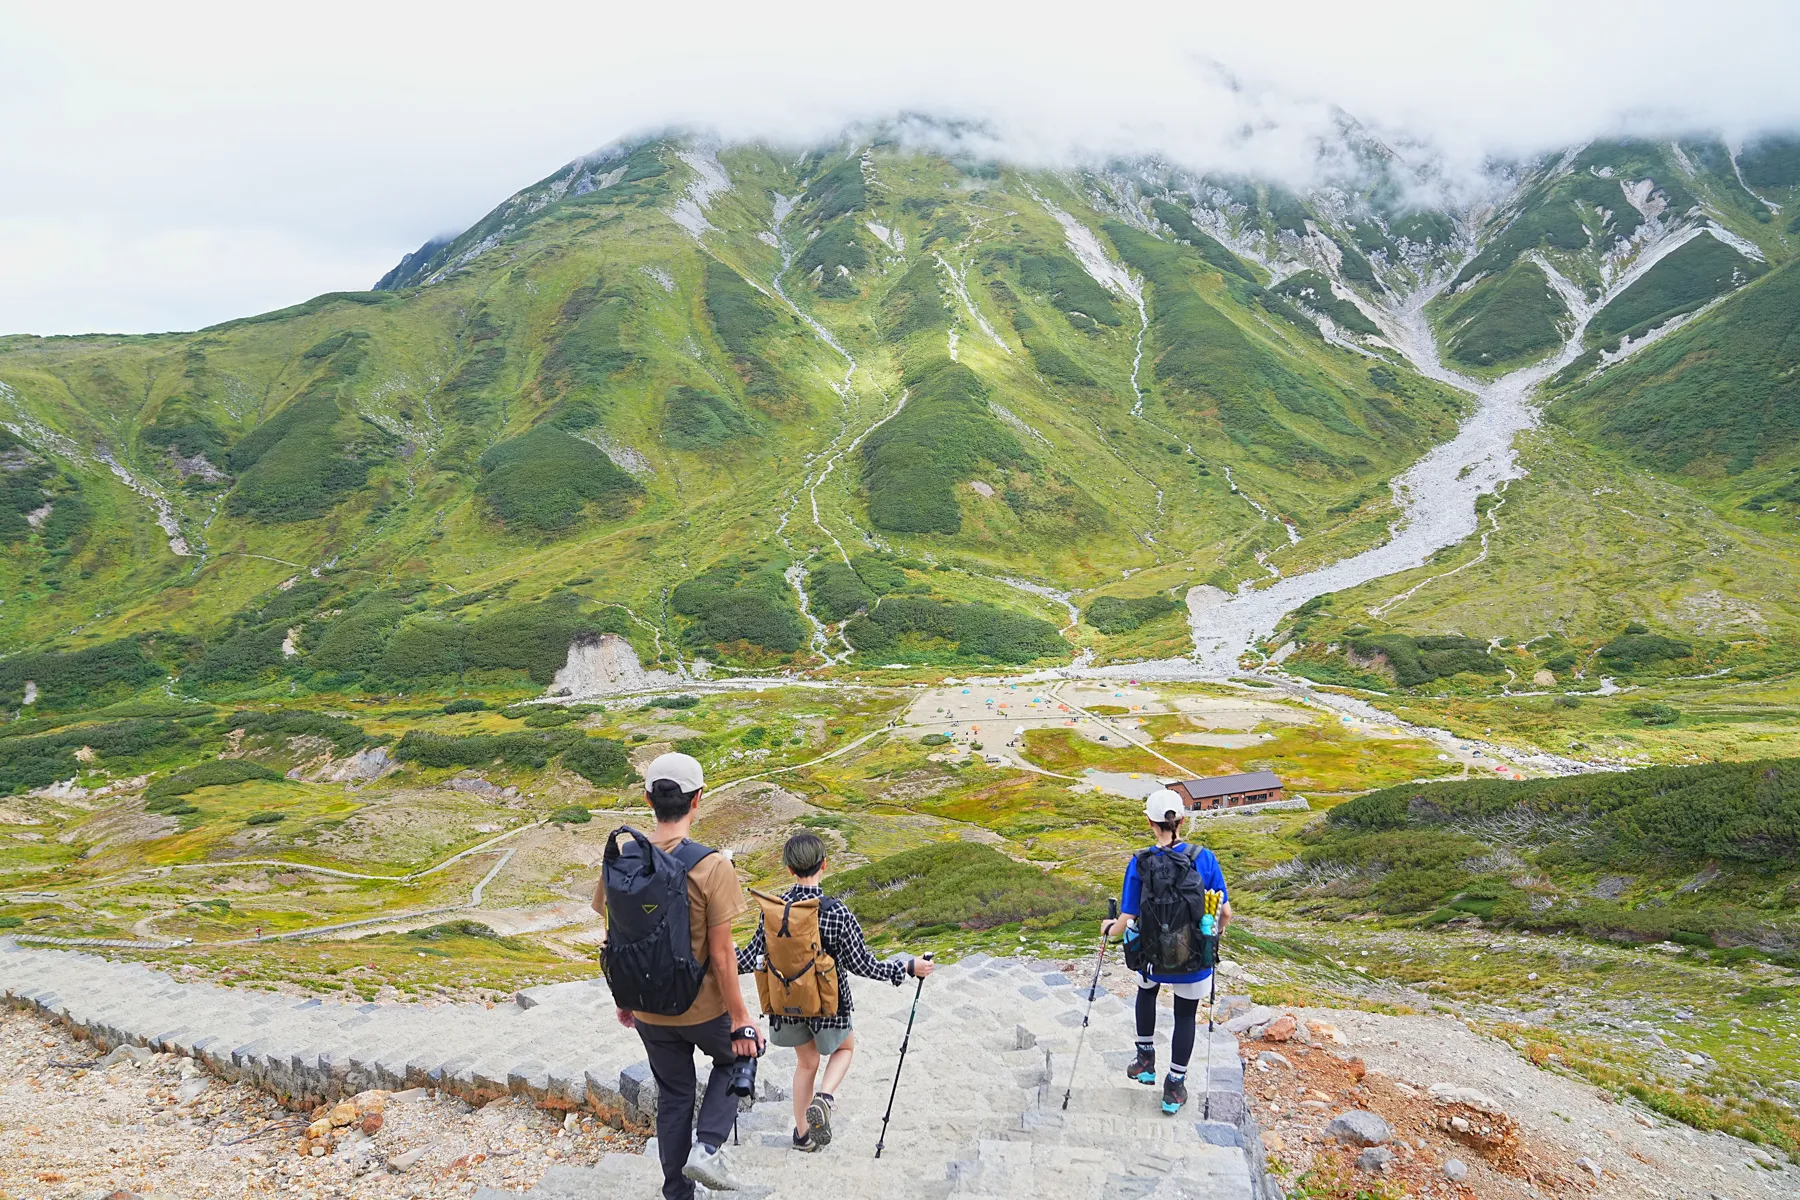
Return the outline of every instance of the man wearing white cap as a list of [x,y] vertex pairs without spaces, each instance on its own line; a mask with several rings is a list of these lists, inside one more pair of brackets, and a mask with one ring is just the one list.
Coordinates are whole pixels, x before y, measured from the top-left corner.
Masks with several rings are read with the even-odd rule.
[[[672,1016],[621,1008],[616,1011],[620,1024],[638,1029],[657,1088],[657,1127],[665,1200],[693,1200],[696,1181],[716,1190],[736,1190],[740,1186],[730,1175],[723,1143],[731,1131],[739,1105],[728,1091],[729,1069],[737,1059],[759,1056],[763,1042],[737,983],[737,956],[730,924],[747,906],[735,869],[725,856],[687,839],[704,787],[703,768],[692,756],[672,752],[656,758],[645,772],[646,794],[658,821],[649,842],[673,864],[685,867],[689,933],[693,960],[706,964],[697,996],[685,1010]],[[713,1069],[696,1117],[695,1050],[711,1058]],[[593,901],[596,910],[606,913],[605,881]]]
[[[1118,918],[1102,926],[1108,936],[1126,935],[1128,960],[1136,941],[1144,958],[1143,941],[1155,940],[1162,944],[1147,957],[1168,960],[1171,941],[1180,943],[1172,958],[1182,961],[1172,967],[1145,961],[1140,966],[1140,987],[1136,1007],[1137,1055],[1127,1075],[1146,1086],[1157,1082],[1154,1034],[1160,985],[1171,984],[1175,995],[1170,1071],[1164,1082],[1163,1112],[1173,1115],[1187,1100],[1185,1079],[1195,1040],[1197,1010],[1212,972],[1210,957],[1201,968],[1197,933],[1216,939],[1230,921],[1231,912],[1222,871],[1213,851],[1183,842],[1178,834],[1187,810],[1178,792],[1162,787],[1146,798],[1145,813],[1156,843],[1132,856],[1125,871]],[[1190,914],[1171,935],[1138,927],[1141,913],[1161,914],[1166,927],[1168,913]],[[1203,917],[1214,918],[1203,927]]]

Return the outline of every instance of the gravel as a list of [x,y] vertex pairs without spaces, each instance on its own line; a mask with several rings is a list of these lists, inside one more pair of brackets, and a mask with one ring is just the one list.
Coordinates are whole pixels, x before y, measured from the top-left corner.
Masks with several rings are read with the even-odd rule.
[[0,1008],[0,1164],[0,1194],[59,1200],[88,1200],[114,1193],[166,1193],[187,1200],[268,1195],[367,1200],[465,1196],[479,1186],[519,1190],[531,1186],[553,1164],[591,1165],[607,1152],[641,1150],[642,1140],[580,1116],[565,1125],[565,1115],[502,1098],[479,1109],[420,1090],[386,1096],[383,1120],[373,1137],[356,1133],[330,1154],[313,1158],[296,1152],[313,1114],[284,1110],[275,1100],[246,1085],[224,1085],[189,1059],[167,1054],[121,1054],[107,1067],[95,1047],[35,1014]]

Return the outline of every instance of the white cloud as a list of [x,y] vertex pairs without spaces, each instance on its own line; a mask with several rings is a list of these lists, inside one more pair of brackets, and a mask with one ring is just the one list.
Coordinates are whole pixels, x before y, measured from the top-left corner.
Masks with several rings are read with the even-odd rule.
[[0,331],[186,328],[300,300],[321,289],[363,287],[428,235],[465,226],[506,195],[586,150],[633,131],[674,123],[708,125],[729,136],[825,137],[849,122],[910,110],[985,120],[1009,155],[1047,162],[1100,153],[1157,152],[1179,162],[1298,175],[1334,103],[1387,134],[1422,139],[1462,170],[1489,154],[1518,154],[1617,130],[1752,129],[1800,124],[1800,87],[1790,63],[1800,36],[1800,8],[1782,0],[1742,0],[1699,8],[1666,0],[1518,0],[1510,6],[1292,0],[1285,4],[982,5],[925,0],[898,7],[833,3],[640,5],[446,3],[414,6],[328,0],[298,8],[223,4],[0,6]]

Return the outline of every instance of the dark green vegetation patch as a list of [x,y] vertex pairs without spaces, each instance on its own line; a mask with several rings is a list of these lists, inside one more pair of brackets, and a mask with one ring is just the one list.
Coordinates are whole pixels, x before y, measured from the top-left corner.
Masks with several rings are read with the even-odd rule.
[[1372,336],[1379,335],[1380,330],[1356,305],[1337,296],[1332,289],[1329,280],[1318,271],[1309,269],[1293,275],[1271,290],[1274,293],[1302,303],[1316,312],[1328,317],[1337,325],[1351,332]]
[[1139,597],[1102,596],[1092,602],[1082,616],[1086,623],[1104,634],[1115,635],[1130,632],[1159,617],[1183,609],[1183,604],[1163,592]]
[[1558,820],[1577,823],[1588,832],[1579,843],[1585,856],[1604,862],[1617,862],[1629,857],[1681,866],[1696,866],[1714,858],[1746,863],[1791,863],[1800,852],[1800,760],[1787,759],[1656,768],[1529,781],[1488,780],[1409,784],[1359,796],[1331,810],[1328,823],[1334,828],[1374,831],[1432,828],[1481,830],[1483,823],[1516,816],[1541,823],[1546,837],[1555,837]]
[[1768,267],[1749,259],[1715,237],[1703,233],[1671,252],[1592,318],[1588,330],[1588,341],[1615,347],[1621,338],[1639,338],[1654,328],[1764,274]]
[[869,436],[863,445],[863,480],[868,490],[870,520],[877,528],[896,532],[956,534],[963,523],[954,488],[971,478],[982,461],[1000,466],[1021,465],[1029,460],[1013,434],[993,416],[987,404],[987,388],[970,368],[943,357],[908,375],[909,400],[904,408]]
[[687,386],[677,386],[669,390],[666,401],[664,431],[667,442],[677,449],[699,450],[719,447],[749,435],[751,428],[745,416],[728,400],[707,391]]
[[722,565],[674,588],[670,601],[675,611],[693,620],[686,637],[695,645],[727,645],[740,641],[782,654],[795,652],[805,643],[806,629],[794,605],[794,595],[778,564],[755,559],[747,559]]
[[219,759],[207,761],[153,782],[144,792],[147,809],[154,811],[169,806],[160,802],[171,802],[205,787],[233,785],[253,780],[284,781],[280,773],[260,764],[241,759]]
[[892,595],[884,597],[868,615],[856,617],[845,627],[845,636],[861,654],[898,657],[916,656],[936,657],[946,648],[959,657],[1006,663],[1024,663],[1038,658],[1066,656],[1068,646],[1049,622],[978,603],[953,603],[924,596]]
[[815,615],[827,622],[842,621],[875,603],[878,597],[906,585],[904,572],[881,559],[868,555],[857,555],[848,565],[838,558],[810,568],[807,580],[809,602]]
[[543,425],[496,445],[481,456],[480,465],[485,474],[476,491],[506,526],[539,533],[557,533],[575,524],[590,503],[599,502],[604,516],[620,516],[627,498],[640,490],[637,482],[598,448],[552,425]]
[[94,707],[107,699],[126,694],[165,676],[165,671],[146,655],[140,639],[132,637],[80,650],[21,653],[0,659],[0,704],[15,709],[23,703],[26,682],[35,683],[37,691],[36,711],[61,711]]
[[1722,302],[1716,309],[1565,395],[1551,411],[1572,426],[1659,468],[1681,470],[1712,459],[1730,473],[1746,472],[1764,456],[1800,444],[1800,271],[1790,264]]
[[1398,632],[1368,637],[1354,638],[1347,642],[1353,654],[1366,659],[1386,661],[1400,686],[1417,686],[1464,672],[1488,675],[1504,675],[1505,667],[1489,654],[1487,643],[1456,635],[1413,637]]
[[864,923],[920,937],[960,929],[980,930],[1017,922],[1032,928],[1054,928],[1076,919],[1097,903],[1096,895],[1031,865],[1016,862],[988,846],[956,841],[907,851],[833,877],[832,889]]
[[111,766],[190,741],[187,731],[173,721],[138,719],[91,725],[80,725],[60,732],[38,736],[19,736],[0,738],[0,795],[7,795],[49,785],[73,777],[88,768],[75,756],[84,746],[93,751],[96,758]]
[[1474,366],[1487,366],[1514,361],[1561,344],[1563,337],[1559,323],[1568,314],[1565,305],[1552,290],[1547,275],[1534,263],[1523,261],[1493,279],[1483,280],[1456,302],[1444,320],[1451,359]]

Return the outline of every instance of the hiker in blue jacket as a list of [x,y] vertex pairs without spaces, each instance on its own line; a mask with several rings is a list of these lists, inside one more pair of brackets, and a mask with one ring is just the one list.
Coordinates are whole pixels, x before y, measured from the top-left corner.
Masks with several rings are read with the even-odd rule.
[[[1136,1007],[1136,1056],[1127,1073],[1133,1080],[1151,1086],[1157,1079],[1154,1036],[1158,996],[1163,984],[1172,985],[1174,994],[1174,1028],[1172,1033],[1170,1070],[1164,1082],[1163,1111],[1172,1115],[1187,1102],[1185,1079],[1196,1036],[1197,1010],[1213,971],[1208,968],[1173,974],[1158,973],[1147,964],[1141,970]],[[1178,793],[1165,788],[1150,794],[1145,810],[1156,844],[1132,856],[1124,875],[1119,917],[1102,925],[1107,937],[1125,936],[1128,946],[1138,937],[1137,920],[1145,902],[1140,860],[1150,856],[1187,855],[1202,890],[1218,893],[1215,934],[1222,933],[1231,916],[1226,885],[1217,857],[1208,848],[1192,846],[1180,838],[1180,828],[1186,809]]]

